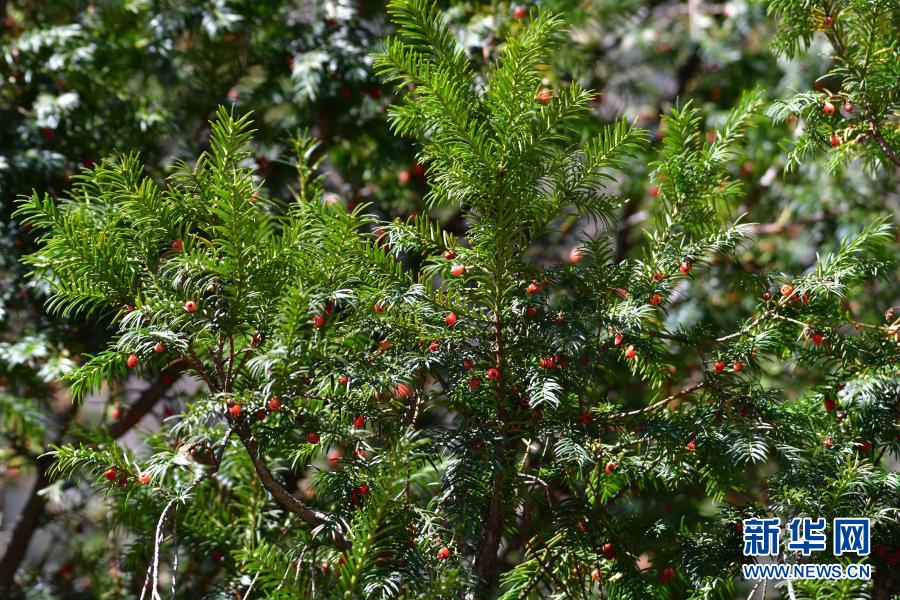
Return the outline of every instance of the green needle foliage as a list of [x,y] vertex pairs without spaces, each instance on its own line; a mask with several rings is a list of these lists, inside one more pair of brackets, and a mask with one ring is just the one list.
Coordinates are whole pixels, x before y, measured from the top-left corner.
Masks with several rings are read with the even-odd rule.
[[[115,521],[136,537],[122,563],[133,592],[158,593],[170,585],[186,598],[207,594],[211,579],[218,597],[318,598],[605,597],[614,598],[731,597],[742,558],[737,519],[754,515],[871,517],[877,546],[897,537],[898,477],[880,467],[882,455],[900,451],[893,418],[900,392],[896,342],[888,325],[850,326],[842,303],[890,272],[893,229],[882,219],[857,231],[807,273],[743,272],[761,296],[742,321],[729,326],[668,318],[683,296],[706,286],[714,264],[727,262],[753,239],[753,227],[736,214],[742,187],[731,175],[746,130],[754,125],[761,103],[759,92],[749,91],[711,135],[699,110],[687,102],[665,116],[663,142],[653,149],[647,132],[622,120],[587,140],[578,135],[592,95],[577,84],[544,91],[541,69],[564,36],[560,18],[535,11],[484,74],[473,69],[437,7],[423,0],[393,0],[388,7],[396,28],[373,67],[401,98],[391,109],[393,131],[414,140],[427,171],[429,208],[454,207],[465,215],[465,232],[455,237],[426,215],[386,223],[326,199],[307,135],[294,139],[300,188],[291,203],[265,198],[250,166],[250,119],[219,110],[208,147],[194,165],[180,163],[165,185],[144,177],[136,154],[106,160],[79,176],[66,199],[34,196],[21,202],[17,216],[38,233],[41,248],[29,258],[34,276],[51,288],[54,314],[112,315],[116,334],[109,348],[66,375],[76,400],[133,370],[138,376],[182,367],[203,386],[199,395],[135,451],[95,432],[83,431],[83,442],[53,449],[57,475],[81,474],[108,490]],[[623,169],[649,151],[656,190],[640,258],[613,260],[609,240],[620,205]],[[574,215],[587,230],[569,264],[532,261],[530,249]],[[801,397],[787,397],[770,377],[785,365],[811,365],[829,373],[821,386]],[[762,467],[778,467],[765,496],[749,494]],[[688,354],[698,367],[678,368]]]
[[817,151],[831,148],[828,164],[831,171],[854,159],[861,157],[872,171],[882,170],[891,173],[900,167],[900,128],[896,119],[900,106],[900,48],[897,43],[896,35],[900,22],[900,7],[892,1],[810,2],[802,0],[773,0],[768,3],[769,12],[781,18],[780,30],[772,44],[777,52],[792,58],[821,35],[827,40],[831,61],[827,72],[816,80],[816,90],[798,93],[791,98],[775,102],[768,113],[777,121],[803,119],[803,126],[796,138],[790,141],[787,167],[792,168]]

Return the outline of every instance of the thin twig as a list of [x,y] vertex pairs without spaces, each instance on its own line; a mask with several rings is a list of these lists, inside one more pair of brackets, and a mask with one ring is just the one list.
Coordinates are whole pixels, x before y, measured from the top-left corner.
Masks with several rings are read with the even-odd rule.
[[674,400],[678,399],[692,393],[706,385],[706,381],[701,381],[682,390],[655,403],[640,409],[622,413],[615,413],[607,416],[610,420],[614,419],[627,418],[645,413],[652,412],[664,407]]
[[189,486],[181,493],[169,501],[165,507],[157,523],[154,545],[154,556],[152,566],[152,577],[153,585],[151,598],[154,600],[161,599],[158,590],[158,575],[159,553],[160,546],[162,539],[162,529],[169,512],[172,508],[180,499],[185,497],[195,489],[204,481],[218,471],[226,448],[232,433],[230,429],[223,441],[222,445],[217,454],[215,462],[212,468],[197,476]]

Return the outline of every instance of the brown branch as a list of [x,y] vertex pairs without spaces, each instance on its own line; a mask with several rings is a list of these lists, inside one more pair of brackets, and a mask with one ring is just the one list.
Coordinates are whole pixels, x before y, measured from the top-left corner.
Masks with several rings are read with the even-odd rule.
[[[38,473],[28,498],[15,524],[5,553],[0,561],[0,588],[13,586],[15,574],[24,559],[33,536],[39,527],[46,508],[46,497],[40,493],[52,482],[49,471],[54,459],[46,454],[36,459]],[[173,377],[164,381],[161,377],[151,384],[127,410],[125,416],[108,427],[107,432],[113,439],[118,439],[136,425],[154,406],[174,384],[181,372],[181,368],[176,366],[168,371]],[[59,416],[59,430],[52,445],[59,445],[67,434],[68,428],[78,412],[78,406],[73,404]]]
[[664,407],[672,401],[687,395],[705,386],[706,382],[702,381],[686,388],[653,404],[647,406],[643,408],[621,413],[616,413],[608,416],[609,420],[630,417],[645,413],[652,412]]
[[[481,538],[478,543],[473,564],[473,571],[478,580],[475,598],[488,598],[496,573],[497,556],[502,536],[506,515],[504,509],[503,494],[505,486],[504,475],[506,448],[503,448],[493,480],[491,494],[484,520],[484,526]],[[494,364],[502,373],[499,381],[496,403],[497,414],[505,437],[507,432],[505,426],[506,415],[505,404],[505,382],[503,358],[503,324],[499,317],[500,311],[496,310],[494,323],[496,348]]]
[[[307,524],[313,526],[323,525],[329,521],[328,516],[324,513],[309,508],[281,485],[271,472],[264,459],[260,456],[258,447],[247,426],[243,424],[235,427],[235,431],[248,453],[262,484],[272,495],[277,504],[286,510],[296,515]],[[348,550],[351,545],[347,539],[335,532],[333,541],[336,548],[342,551]]]
[[[46,498],[39,493],[51,483],[49,471],[53,461],[52,457],[42,454],[37,460],[38,475],[27,500],[14,527],[5,553],[0,563],[0,589],[12,587],[15,574],[24,559],[32,537],[39,526],[46,507]],[[56,436],[53,443],[58,444],[62,439],[69,425],[74,418],[78,411],[79,407],[73,404],[58,416],[59,431]]]
[[160,377],[142,392],[140,397],[128,407],[123,417],[107,426],[107,432],[113,439],[118,439],[131,429],[163,398],[183,372],[184,368],[176,363],[165,372],[172,377],[164,379]]
[[875,121],[871,121],[872,129],[872,135],[882,150],[892,161],[900,169],[900,158],[881,133]]

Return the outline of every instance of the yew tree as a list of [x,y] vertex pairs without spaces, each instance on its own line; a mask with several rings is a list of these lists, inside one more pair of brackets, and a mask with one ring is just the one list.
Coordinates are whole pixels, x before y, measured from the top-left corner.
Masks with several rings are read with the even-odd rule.
[[[543,84],[543,66],[563,39],[564,21],[549,12],[532,11],[485,72],[475,68],[436,7],[424,0],[393,0],[388,8],[397,32],[386,40],[373,68],[397,94],[390,115],[393,133],[415,141],[428,180],[427,213],[386,222],[326,195],[311,137],[294,137],[298,190],[291,201],[267,197],[251,160],[251,118],[221,109],[212,124],[208,150],[163,182],[145,176],[136,152],[107,159],[80,174],[63,200],[37,194],[21,202],[17,215],[39,237],[40,249],[28,259],[35,278],[51,290],[54,315],[113,316],[114,340],[64,376],[75,402],[121,378],[183,369],[200,386],[192,401],[134,448],[118,444],[103,430],[84,430],[80,442],[53,447],[55,475],[87,477],[108,494],[110,536],[122,542],[120,566],[107,585],[125,595],[198,597],[211,583],[221,597],[321,598],[732,597],[742,560],[739,520],[753,515],[872,517],[873,544],[889,546],[896,537],[897,477],[882,466],[885,454],[896,456],[897,344],[891,324],[853,322],[844,303],[892,272],[893,229],[884,219],[860,226],[803,273],[778,264],[745,269],[738,257],[754,243],[755,227],[737,212],[744,195],[735,174],[746,130],[760,123],[761,94],[750,89],[715,129],[690,102],[666,113],[661,142],[623,119],[585,140],[580,133],[593,95],[576,83],[552,89]],[[638,254],[615,258],[611,246],[626,166],[649,153],[654,193]],[[683,309],[691,295],[723,284],[751,292],[739,320],[695,319]],[[534,247],[573,216],[585,231],[564,263],[535,254]],[[800,395],[783,389],[791,366],[821,369],[826,375]],[[464,233],[453,236],[432,215],[456,210],[465,221]]]

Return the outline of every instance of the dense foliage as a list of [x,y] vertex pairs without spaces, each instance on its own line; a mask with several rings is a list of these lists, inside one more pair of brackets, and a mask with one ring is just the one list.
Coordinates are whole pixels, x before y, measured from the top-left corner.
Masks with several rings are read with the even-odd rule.
[[[123,13],[103,3],[89,10],[64,43],[18,35],[15,58],[29,75],[3,93],[46,98],[53,68],[40,51],[66,56],[78,92],[70,111],[20,111],[16,140],[5,141],[4,195],[35,184],[30,168],[47,174],[47,185],[18,202],[13,237],[36,245],[21,264],[11,246],[3,269],[46,304],[22,302],[8,317],[0,413],[11,448],[8,468],[33,462],[37,470],[34,520],[49,500],[91,544],[75,544],[49,576],[38,568],[18,576],[45,596],[314,597],[730,597],[758,589],[741,580],[741,517],[871,517],[874,582],[806,581],[782,587],[786,597],[887,598],[897,591],[897,482],[898,322],[890,303],[896,302],[897,8],[890,3],[770,3],[781,22],[771,40],[775,51],[792,58],[825,39],[836,54],[821,85],[800,94],[746,87],[749,80],[766,84],[776,66],[764,51],[747,53],[721,78],[712,102],[690,93],[698,71],[764,19],[760,5],[723,5],[721,26],[689,13],[685,61],[674,75],[659,44],[676,44],[677,26],[647,49],[638,35],[678,23],[678,5],[548,3],[542,8],[455,5],[446,11],[423,0],[395,0],[357,20],[349,4],[322,4],[303,13],[288,3],[193,6],[161,15],[137,9],[120,29]],[[142,96],[106,103],[87,88],[119,89],[147,47],[160,49]],[[674,97],[608,66],[637,59]],[[98,397],[109,398],[110,423],[84,421],[77,412]],[[336,82],[309,67],[328,59],[353,81]],[[6,553],[0,585],[11,585],[19,560]],[[117,441],[155,409],[160,420],[143,420],[138,443]],[[60,148],[41,122],[56,114],[53,131],[73,139]],[[198,92],[196,70],[227,94]],[[75,175],[65,169],[83,153],[98,156]],[[98,35],[111,42],[94,54],[79,44]],[[61,154],[24,150],[51,143]],[[289,74],[278,71],[286,54],[294,61]],[[382,30],[393,31],[370,59]],[[830,153],[820,169],[814,150]]]

